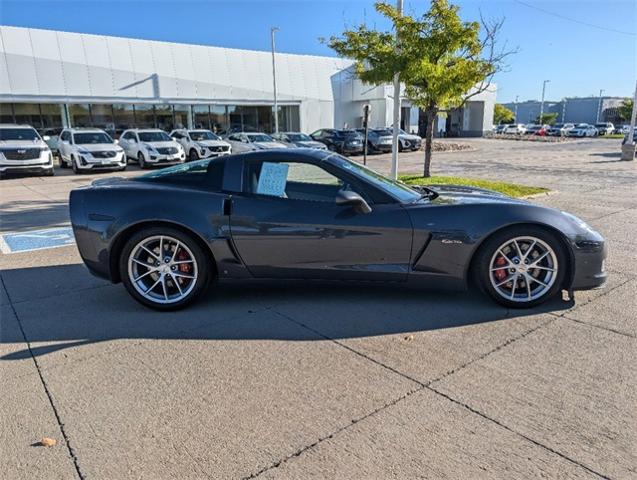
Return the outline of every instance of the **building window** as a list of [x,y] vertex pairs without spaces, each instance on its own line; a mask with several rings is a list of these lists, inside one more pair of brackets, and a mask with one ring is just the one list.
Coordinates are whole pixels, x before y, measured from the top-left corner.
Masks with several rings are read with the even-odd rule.
[[156,127],[168,132],[173,129],[174,122],[173,113],[173,109],[172,105],[155,105],[155,111]]
[[269,106],[261,106],[257,108],[256,106],[258,123],[257,124],[257,131],[269,133],[274,131],[273,107]]
[[[155,128],[156,124],[155,121],[154,106],[147,104],[134,104],[135,123],[135,127],[140,128]],[[172,113],[171,115],[171,123],[172,121]]]
[[68,108],[70,123],[70,127],[87,127],[91,126],[90,110],[88,104],[70,104]]
[[64,126],[62,113],[63,105],[59,104],[40,104],[41,120],[42,128],[49,129],[58,129]]
[[134,127],[135,123],[135,114],[134,109],[132,104],[113,104],[113,118],[115,130],[115,138],[119,138],[119,136],[123,131]]
[[10,123],[8,124],[14,123],[13,108],[13,104],[9,103],[0,103],[0,123]]
[[228,128],[228,122],[226,106],[214,105],[210,105],[210,118],[211,130],[216,133],[220,133]]
[[39,104],[13,104],[14,111],[15,123],[20,124],[27,124],[37,129],[41,129],[42,127],[40,108]]
[[173,105],[174,117],[174,129],[181,128],[189,128],[190,124],[188,119],[189,115],[189,111],[190,105]]
[[210,118],[209,105],[192,105],[193,115],[193,122],[194,128],[201,129],[211,129]]

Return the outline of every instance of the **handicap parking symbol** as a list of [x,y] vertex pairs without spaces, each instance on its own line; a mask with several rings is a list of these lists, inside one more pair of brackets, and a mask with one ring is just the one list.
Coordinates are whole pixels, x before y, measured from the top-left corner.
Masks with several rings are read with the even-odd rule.
[[54,248],[75,244],[72,227],[62,227],[60,228],[53,228],[41,230],[11,233],[0,235],[0,251],[4,254],[26,252],[36,250]]

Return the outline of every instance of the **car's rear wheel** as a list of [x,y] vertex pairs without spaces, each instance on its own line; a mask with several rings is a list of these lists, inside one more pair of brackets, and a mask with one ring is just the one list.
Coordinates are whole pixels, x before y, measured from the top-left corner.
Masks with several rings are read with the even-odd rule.
[[177,310],[194,302],[206,289],[211,278],[209,257],[191,236],[178,230],[166,227],[152,227],[134,234],[126,243],[122,251],[119,264],[121,278],[128,292],[139,302],[149,307],[159,310]]
[[557,294],[562,288],[568,265],[567,256],[560,240],[557,236],[544,228],[533,226],[519,226],[496,234],[487,240],[478,253],[475,265],[476,280],[482,289],[495,301],[509,308],[529,308],[545,302]]

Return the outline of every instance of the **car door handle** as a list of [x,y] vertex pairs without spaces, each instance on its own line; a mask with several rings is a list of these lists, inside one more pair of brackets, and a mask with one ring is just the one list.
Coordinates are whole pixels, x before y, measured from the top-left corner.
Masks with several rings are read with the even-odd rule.
[[223,215],[228,216],[230,216],[232,211],[232,199],[233,198],[229,197],[223,199]]

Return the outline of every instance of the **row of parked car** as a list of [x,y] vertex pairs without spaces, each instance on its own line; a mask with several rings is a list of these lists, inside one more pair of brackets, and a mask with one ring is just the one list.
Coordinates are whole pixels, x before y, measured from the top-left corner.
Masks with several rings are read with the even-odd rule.
[[[115,140],[103,130],[96,128],[64,128],[55,140],[46,135],[41,137],[35,129],[28,125],[0,125],[0,176],[13,172],[26,172],[53,175],[53,152],[57,153],[61,168],[71,168],[75,173],[97,170],[125,170],[130,160],[137,162],[142,169],[152,166],[165,166],[233,153],[275,148],[311,148],[329,150],[348,155],[363,153],[364,139],[363,130],[337,129],[320,129],[309,135],[299,132],[286,132],[270,135],[258,132],[234,132],[221,137],[207,129],[176,129],[169,133],[159,129],[129,129],[122,132],[119,139]],[[368,129],[368,152],[389,152],[392,148],[392,128]],[[399,141],[399,150],[419,150],[422,142],[421,137],[401,131]]]
[[521,124],[502,124],[494,127],[494,133],[507,134],[553,136],[592,137],[600,135],[609,135],[615,133],[624,135],[628,133],[629,125],[614,126],[611,122],[604,122],[593,125],[582,123],[577,124],[571,123],[557,123],[553,125]]

